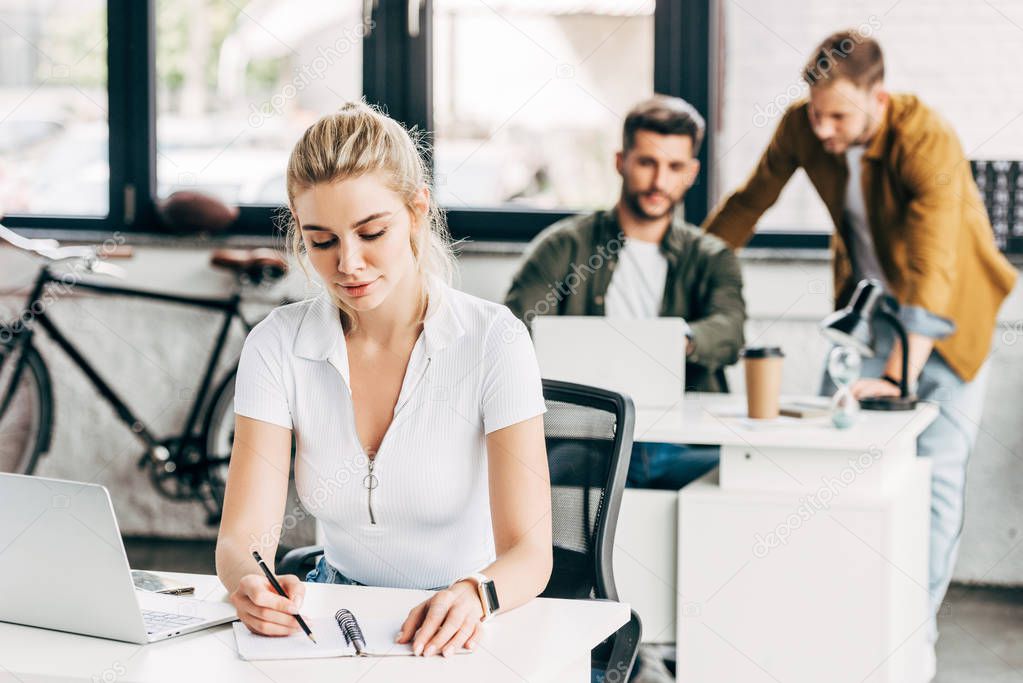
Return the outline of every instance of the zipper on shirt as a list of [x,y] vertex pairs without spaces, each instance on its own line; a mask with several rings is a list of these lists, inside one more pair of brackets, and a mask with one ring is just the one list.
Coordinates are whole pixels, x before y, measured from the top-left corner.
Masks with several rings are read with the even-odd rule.
[[378,480],[374,472],[376,454],[368,456],[368,473],[364,478],[364,485],[367,489],[367,500],[369,517],[371,525],[376,525],[375,515],[373,510],[372,499],[372,492],[378,485]]
[[[398,414],[411,397],[418,385],[425,376],[432,360],[431,356],[427,357],[425,366],[418,376],[414,377],[404,396],[400,395],[391,423],[385,433],[381,442],[380,447],[376,452],[367,452],[367,474],[362,482],[367,490],[367,507],[370,524],[376,526],[376,520],[373,508],[372,494],[379,484],[379,480],[374,473],[375,465],[375,459],[395,426]],[[352,418],[354,430],[354,412]]]

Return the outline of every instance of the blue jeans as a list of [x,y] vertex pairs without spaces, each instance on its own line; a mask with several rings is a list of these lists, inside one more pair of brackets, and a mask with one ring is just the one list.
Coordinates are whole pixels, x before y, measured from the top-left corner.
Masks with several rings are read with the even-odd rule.
[[[931,353],[918,378],[917,394],[919,398],[936,403],[940,410],[938,417],[917,437],[917,456],[930,458],[932,464],[929,569],[929,599],[935,618],[950,582],[958,552],[964,517],[967,464],[979,429],[990,366],[987,360],[972,381],[964,382],[936,351]],[[862,377],[881,377],[895,334],[886,322],[874,325],[876,337],[874,358],[863,358]],[[834,394],[835,387],[825,372],[821,394]],[[930,633],[932,641],[937,638],[936,619],[932,619]]]
[[636,442],[633,446],[626,485],[630,488],[638,488],[672,490],[676,491],[718,466],[720,450],[719,446],[699,446],[649,442]]
[[[660,489],[676,491],[718,466],[720,448],[716,446],[691,446],[668,443],[638,442],[633,444],[627,476],[626,486],[630,488]],[[578,485],[582,481],[593,483],[586,474],[593,465],[587,456],[591,453],[590,448],[581,443],[569,442],[551,446],[548,454],[551,482],[555,485]]]
[[315,568],[306,574],[305,581],[314,583],[335,584],[361,586],[366,585],[351,579],[344,575],[326,561],[325,555],[320,557]]
[[[343,574],[327,561],[324,555],[320,557],[315,568],[308,572],[304,581],[313,583],[334,584],[357,586],[365,586],[367,585],[351,579]],[[448,587],[447,586],[428,588],[428,590],[438,591]]]

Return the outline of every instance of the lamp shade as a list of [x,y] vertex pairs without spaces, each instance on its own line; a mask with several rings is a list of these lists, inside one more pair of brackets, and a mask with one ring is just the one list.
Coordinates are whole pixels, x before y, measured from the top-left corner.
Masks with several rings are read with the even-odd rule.
[[820,324],[820,330],[825,337],[837,344],[852,347],[865,357],[874,357],[874,336],[871,321],[875,310],[882,298],[883,288],[877,279],[863,279],[859,284],[847,306],[826,317]]

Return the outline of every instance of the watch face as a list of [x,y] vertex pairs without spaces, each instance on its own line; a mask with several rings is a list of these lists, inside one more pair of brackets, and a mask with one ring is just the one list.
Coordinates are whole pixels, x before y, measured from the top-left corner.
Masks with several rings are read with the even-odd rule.
[[499,602],[494,581],[492,580],[488,580],[483,585],[487,598],[489,604],[492,612],[499,610]]

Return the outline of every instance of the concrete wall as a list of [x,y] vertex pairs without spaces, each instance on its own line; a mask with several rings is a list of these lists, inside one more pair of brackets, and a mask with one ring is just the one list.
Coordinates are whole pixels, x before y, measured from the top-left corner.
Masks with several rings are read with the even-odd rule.
[[[109,377],[156,434],[168,434],[182,423],[217,329],[216,315],[171,305],[77,293],[50,306],[54,321],[79,344],[103,375]],[[1023,437],[1019,418],[1023,387],[1023,294],[1018,287],[1002,310],[1002,325],[993,353],[993,370],[979,440],[970,466],[965,534],[956,577],[966,581],[1023,585]],[[97,398],[89,383],[58,349],[44,339],[39,343],[54,379],[56,398],[56,429],[52,452],[40,463],[37,474],[103,483],[110,489],[124,534],[192,538],[216,536],[196,504],[170,502],[158,497],[135,462],[142,450],[133,436]],[[788,354],[783,390],[808,394],[817,388],[827,347],[814,326],[830,309],[829,265],[825,259],[782,259],[766,259],[743,256],[749,317],[748,340],[782,345]],[[215,296],[231,291],[232,278],[208,268],[208,250],[199,247],[141,246],[132,260],[124,262],[129,284],[152,289]],[[464,253],[460,260],[460,287],[476,295],[500,301],[517,261],[516,254]],[[21,301],[34,273],[34,262],[11,250],[0,248],[0,314],[6,315]],[[297,299],[310,291],[300,270],[276,287],[258,291],[248,309],[256,317],[285,294]],[[312,531],[307,519],[286,533],[285,544],[309,543]],[[242,340],[241,330],[234,331],[227,356],[233,360]],[[740,369],[730,371],[732,386],[743,386]]]

